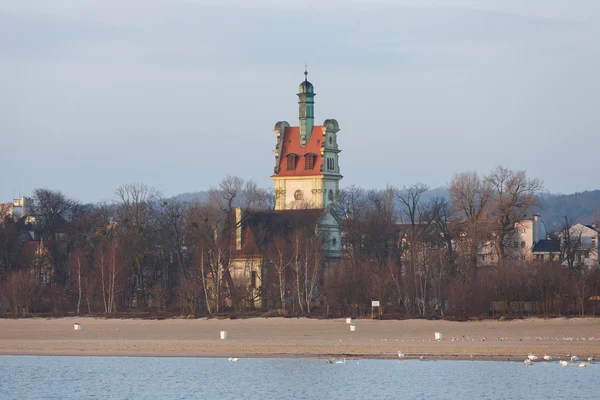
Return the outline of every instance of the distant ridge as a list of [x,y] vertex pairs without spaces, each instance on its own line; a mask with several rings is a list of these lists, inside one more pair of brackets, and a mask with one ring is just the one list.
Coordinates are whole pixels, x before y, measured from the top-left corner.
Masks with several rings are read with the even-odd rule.
[[[543,193],[540,197],[540,205],[533,210],[533,213],[539,213],[546,226],[548,231],[552,231],[556,230],[563,224],[565,215],[574,221],[589,224],[595,222],[600,222],[600,190],[592,190],[567,194],[559,194]],[[174,196],[173,199],[183,202],[207,201],[209,196],[209,191],[198,191],[185,193]],[[428,190],[422,197],[423,202],[427,202],[436,197],[443,197],[448,198],[448,190],[444,187],[439,187]],[[401,212],[402,206],[396,201],[396,210]]]
[[197,192],[189,192],[177,195],[172,197],[174,200],[179,201],[184,203],[203,202],[205,202],[209,197],[209,192],[207,191],[201,191]]

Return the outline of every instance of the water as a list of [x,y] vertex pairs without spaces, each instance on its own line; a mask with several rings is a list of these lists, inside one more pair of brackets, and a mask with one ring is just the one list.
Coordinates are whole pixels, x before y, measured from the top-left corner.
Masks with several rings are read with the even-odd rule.
[[0,356],[0,399],[282,399],[517,399],[600,399],[600,363],[581,368],[575,363],[561,368],[557,362],[536,364],[528,367],[522,363],[481,361],[348,360],[346,365],[329,365],[318,359],[241,359],[237,364],[220,358],[86,357]]

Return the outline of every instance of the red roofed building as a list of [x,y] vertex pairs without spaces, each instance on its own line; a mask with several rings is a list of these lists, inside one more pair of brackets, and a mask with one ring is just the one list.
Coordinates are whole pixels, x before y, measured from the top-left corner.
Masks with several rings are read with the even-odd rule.
[[275,208],[279,210],[304,208],[317,209],[323,209],[336,206],[339,193],[339,182],[342,178],[340,171],[338,159],[340,151],[337,142],[337,135],[340,127],[335,119],[326,119],[322,125],[314,126],[314,87],[307,79],[307,74],[305,70],[305,80],[299,85],[299,126],[290,126],[288,122],[284,121],[277,122],[274,129],[277,136],[277,141],[275,149],[275,168],[272,176],[275,186],[276,203]]

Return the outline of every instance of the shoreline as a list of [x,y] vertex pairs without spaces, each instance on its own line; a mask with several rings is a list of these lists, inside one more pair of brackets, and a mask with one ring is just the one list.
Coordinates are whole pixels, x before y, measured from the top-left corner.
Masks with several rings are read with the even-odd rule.
[[[493,320],[464,322],[416,320],[355,320],[357,331],[351,332],[344,319],[324,320],[302,318],[213,319],[179,319],[165,320],[82,318],[66,317],[58,318],[0,319],[0,355],[45,356],[200,357],[227,358],[297,358],[398,359],[397,352],[402,350],[406,360],[419,360],[421,355],[427,360],[523,361],[530,352],[540,357],[549,353],[555,362],[576,353],[583,360],[592,355],[600,355],[600,318],[565,319],[535,319],[504,321]],[[228,331],[228,340],[219,339],[220,330]],[[443,341],[434,340],[434,332],[443,332]],[[82,330],[74,331],[73,323],[81,323]]]
[[[121,357],[144,358],[229,358],[232,353],[201,353],[195,354],[171,352],[108,352],[82,351],[71,350],[73,351],[40,351],[30,352],[26,351],[8,352],[0,352],[0,356],[31,357]],[[281,353],[238,353],[233,354],[238,358],[245,359],[263,358],[298,359],[314,359],[319,360],[344,358],[350,360],[398,360],[398,356],[394,354],[386,355],[362,354],[357,353],[349,354],[338,353],[334,354],[303,354]],[[490,361],[523,362],[524,356],[520,354],[500,356],[496,355],[479,355],[471,357],[467,354],[431,354],[421,353],[419,354],[405,354],[403,361]],[[559,362],[561,358],[555,358],[550,361],[538,360],[533,363]]]

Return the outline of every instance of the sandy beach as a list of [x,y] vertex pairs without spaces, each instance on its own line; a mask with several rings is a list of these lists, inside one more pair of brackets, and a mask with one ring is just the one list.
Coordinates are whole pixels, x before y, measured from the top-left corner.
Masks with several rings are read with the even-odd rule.
[[[285,318],[219,319],[181,319],[159,320],[80,318],[0,320],[0,355],[88,355],[121,356],[276,357],[317,357],[396,358],[399,350],[409,358],[466,359],[523,360],[529,352],[541,356],[547,353],[557,359],[576,354],[583,358],[592,355],[600,356],[600,319],[534,319],[507,321],[458,322],[413,320],[396,321],[356,320],[356,331],[352,332],[344,319],[325,320]],[[228,340],[221,340],[218,335],[222,329],[228,332]],[[433,338],[436,331],[442,332],[443,340],[438,342]],[[81,323],[82,330],[76,331],[72,327],[75,322]]]

